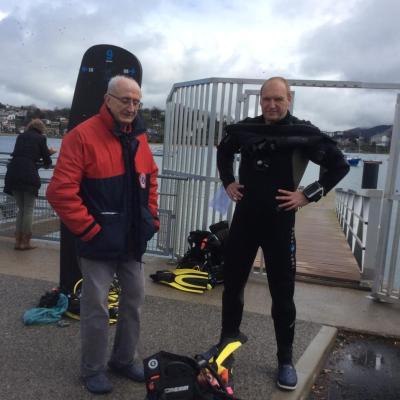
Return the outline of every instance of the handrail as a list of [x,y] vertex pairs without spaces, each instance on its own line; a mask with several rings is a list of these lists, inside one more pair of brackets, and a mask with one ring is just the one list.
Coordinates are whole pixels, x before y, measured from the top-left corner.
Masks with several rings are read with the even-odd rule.
[[336,213],[340,224],[360,269],[362,281],[373,281],[375,274],[375,261],[377,250],[377,243],[379,219],[382,195],[382,191],[374,189],[363,189],[359,191],[349,190],[344,190],[339,188],[335,190],[336,192]]

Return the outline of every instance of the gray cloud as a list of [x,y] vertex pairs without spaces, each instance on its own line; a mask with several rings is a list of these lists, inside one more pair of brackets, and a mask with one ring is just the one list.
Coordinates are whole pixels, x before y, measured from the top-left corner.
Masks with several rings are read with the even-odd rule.
[[400,26],[398,20],[400,13],[400,3],[396,0],[366,0],[355,7],[347,19],[338,23],[330,22],[303,37],[303,45],[299,48],[299,52],[302,56],[301,69],[304,75],[309,77],[325,75],[332,75],[344,80],[354,80],[376,82],[399,82],[400,58],[396,55],[400,54]]
[[[298,49],[300,60],[298,67],[299,76],[310,79],[331,79],[370,82],[388,82],[399,83],[400,60],[397,56],[400,52],[400,27],[398,23],[398,15],[400,15],[400,3],[395,0],[367,0],[362,2],[353,4],[353,9],[348,13],[346,18],[338,22],[332,21],[326,23],[320,27],[307,33],[303,36]],[[344,129],[356,126],[370,126],[378,124],[393,123],[395,97],[395,91],[353,90],[340,90],[326,89],[322,95],[318,94],[318,101],[313,100],[313,89],[305,93],[297,110],[303,114],[309,115],[313,121],[319,121],[328,129]]]
[[102,43],[110,43],[134,49],[140,53],[153,44],[154,38],[149,38],[140,28],[139,23],[142,19],[142,12],[135,8],[135,12],[129,20],[129,24],[121,25],[120,21],[123,16],[123,11],[115,12],[114,7],[108,2],[81,7],[80,3],[73,1],[60,3],[54,7],[34,7],[28,12],[24,9],[16,9],[7,17],[0,22],[1,53],[2,59],[8,61],[0,63],[0,101],[17,104],[24,104],[35,103],[40,106],[69,106],[72,97],[78,71],[82,56],[91,45]]
[[[93,44],[106,43],[123,47],[134,53],[142,62],[144,101],[146,106],[163,106],[173,83],[210,77],[266,78],[272,75],[281,75],[292,78],[359,80],[380,82],[399,81],[399,27],[396,19],[400,11],[398,0],[338,0],[326,2],[311,0],[296,2],[290,0],[270,1],[260,0],[244,3],[238,0],[211,1],[182,0],[134,2],[121,0],[118,5],[106,0],[67,1],[19,0],[17,7],[14,1],[3,0],[0,5],[0,19],[5,11],[9,15],[0,21],[0,50],[3,61],[0,65],[0,102],[18,105],[35,104],[41,107],[70,106],[82,54]],[[345,128],[361,124],[390,123],[392,119],[394,94],[375,93],[369,100],[369,93],[348,94],[343,92],[306,90],[297,89],[295,109],[299,117],[308,118],[326,129]]]

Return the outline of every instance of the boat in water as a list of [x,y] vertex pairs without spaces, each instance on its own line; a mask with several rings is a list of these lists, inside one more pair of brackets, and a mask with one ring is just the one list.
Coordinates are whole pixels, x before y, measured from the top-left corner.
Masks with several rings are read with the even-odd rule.
[[361,158],[359,157],[355,157],[347,156],[346,158],[348,163],[349,163],[350,166],[358,166],[358,165],[361,160]]

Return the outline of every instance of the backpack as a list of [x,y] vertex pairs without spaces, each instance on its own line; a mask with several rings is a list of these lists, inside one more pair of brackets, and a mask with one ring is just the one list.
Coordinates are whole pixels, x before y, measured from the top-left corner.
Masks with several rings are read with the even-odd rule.
[[197,268],[201,271],[208,272],[213,286],[216,284],[223,282],[223,253],[229,230],[229,226],[227,221],[221,221],[209,226],[210,231],[199,230],[191,231],[187,239],[189,246],[187,251],[177,264],[177,268]]
[[175,354],[163,351],[157,353],[143,360],[147,394],[146,400],[239,400],[231,395],[213,367],[202,357],[198,356],[194,359],[189,357]]

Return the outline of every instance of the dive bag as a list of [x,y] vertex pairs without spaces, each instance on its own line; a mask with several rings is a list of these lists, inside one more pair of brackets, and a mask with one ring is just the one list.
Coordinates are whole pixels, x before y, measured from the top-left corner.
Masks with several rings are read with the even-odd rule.
[[233,353],[248,340],[245,334],[241,333],[235,337],[228,337],[221,339],[219,343],[204,353],[196,355],[194,358],[161,351],[143,360],[147,394],[146,400],[215,400],[222,399],[239,400],[232,395],[234,387],[232,374],[233,364]]
[[227,221],[222,221],[209,226],[210,231],[197,230],[191,231],[188,237],[189,248],[181,259],[177,263],[176,269],[170,270],[159,270],[149,276],[154,282],[167,285],[179,290],[187,292],[201,294],[211,289],[218,284],[223,282],[223,249],[228,236],[229,226]]
[[193,359],[189,357],[161,351],[143,360],[147,394],[146,400],[223,400],[221,399],[237,400],[229,391],[224,384],[221,378],[212,366],[201,357]]
[[187,251],[177,264],[177,268],[196,268],[201,271],[208,272],[212,286],[223,282],[223,251],[228,235],[229,229],[229,225],[227,221],[221,221],[209,226],[210,231],[198,230],[192,231],[189,233],[188,240],[189,247]]

